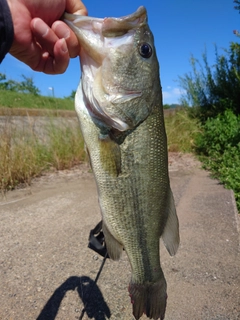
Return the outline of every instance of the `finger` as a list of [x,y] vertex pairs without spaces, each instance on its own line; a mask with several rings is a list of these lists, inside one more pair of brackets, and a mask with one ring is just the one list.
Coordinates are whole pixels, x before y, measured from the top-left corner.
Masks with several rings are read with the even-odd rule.
[[52,29],[42,20],[39,18],[33,18],[31,22],[31,29],[33,34],[36,39],[36,40],[45,51],[49,52],[50,55],[53,55],[53,52],[55,44],[58,40],[59,39]]
[[79,55],[80,50],[80,46],[77,38],[73,31],[62,21],[57,21],[53,23],[52,28],[52,29],[59,39],[60,38],[64,38],[66,41],[70,57],[73,58]]
[[67,45],[65,39],[59,39],[55,45],[54,50],[54,57],[55,57],[53,65],[53,69],[55,74],[59,74],[64,73],[68,66],[69,62],[70,59]]
[[88,13],[86,8],[82,2],[83,1],[70,0],[66,0],[66,10],[68,13],[72,13],[82,15],[87,15]]
[[55,44],[53,51],[53,56],[49,55],[48,51],[43,53],[40,60],[38,64],[34,69],[36,71],[45,72],[43,73],[50,74],[59,74],[63,73],[67,69],[69,62],[70,57],[69,56],[67,45],[65,39],[59,39]]

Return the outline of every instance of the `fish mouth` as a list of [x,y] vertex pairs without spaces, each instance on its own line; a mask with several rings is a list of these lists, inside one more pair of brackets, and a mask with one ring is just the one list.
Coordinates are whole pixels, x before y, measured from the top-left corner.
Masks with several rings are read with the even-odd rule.
[[86,16],[75,15],[75,14],[64,13],[63,18],[64,22],[72,29],[78,38],[81,46],[86,52],[96,63],[101,64],[108,51],[110,46],[119,46],[129,41],[128,37],[121,37],[129,33],[129,39],[135,29],[136,29],[147,23],[147,15],[145,7],[142,6],[137,9],[137,11],[129,15],[118,18],[106,17],[108,18],[97,18]]
[[[147,15],[145,7],[142,6],[137,9],[137,11],[129,15],[118,18],[107,17],[105,18],[97,18],[86,16],[75,15],[75,14],[64,13],[63,18],[64,22],[69,25],[69,26],[79,37],[83,29],[87,30],[92,31],[99,34],[103,37],[118,37],[123,35],[127,33],[131,30],[138,28],[147,22]],[[81,45],[85,45],[83,37],[81,37]]]
[[[111,103],[112,105],[126,102],[140,97],[143,93],[139,90],[133,90],[130,88],[125,88],[123,83],[122,87],[106,84],[97,75],[110,51],[127,44],[133,44],[135,31],[147,23],[147,15],[145,7],[141,6],[132,14],[118,18],[107,17],[103,19],[64,13],[63,18],[64,22],[73,30],[77,37],[81,46],[80,55],[82,74],[82,86],[83,94],[86,100],[86,107],[93,118],[97,118],[97,121],[102,121],[108,126],[116,129],[120,131],[125,131],[133,127],[130,121],[115,115],[112,107],[110,112],[106,105]],[[105,104],[94,96],[94,92],[99,91],[99,86],[103,92],[107,101]]]

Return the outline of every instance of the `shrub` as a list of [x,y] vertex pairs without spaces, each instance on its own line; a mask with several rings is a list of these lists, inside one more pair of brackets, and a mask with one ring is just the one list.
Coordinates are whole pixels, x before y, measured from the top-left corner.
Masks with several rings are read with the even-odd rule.
[[219,115],[215,118],[208,119],[202,127],[202,133],[197,136],[196,143],[196,149],[202,160],[205,168],[211,170],[214,177],[218,178],[226,187],[234,191],[238,208],[240,211],[240,116],[236,116],[231,110],[226,110],[223,115]]

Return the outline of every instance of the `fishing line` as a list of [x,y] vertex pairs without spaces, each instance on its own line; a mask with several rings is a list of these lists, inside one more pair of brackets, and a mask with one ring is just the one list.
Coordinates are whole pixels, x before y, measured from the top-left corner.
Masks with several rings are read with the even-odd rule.
[[102,262],[96,277],[93,284],[91,286],[89,290],[89,292],[87,296],[85,305],[83,309],[82,310],[81,314],[79,318],[79,320],[82,320],[84,315],[86,311],[87,306],[94,287],[96,285],[101,273],[107,258],[108,258],[108,254],[106,253],[104,258]]

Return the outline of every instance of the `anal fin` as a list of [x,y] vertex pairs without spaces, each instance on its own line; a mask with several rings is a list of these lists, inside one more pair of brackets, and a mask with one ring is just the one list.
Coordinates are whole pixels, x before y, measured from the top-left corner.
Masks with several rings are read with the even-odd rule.
[[109,257],[113,260],[119,260],[121,256],[123,250],[123,246],[117,241],[109,231],[104,222],[103,221],[102,228],[103,232],[107,250]]
[[175,206],[174,200],[171,189],[170,188],[169,193],[168,202],[166,207],[168,208],[168,218],[163,232],[162,237],[164,244],[168,251],[171,256],[175,255],[179,246],[180,241],[179,232],[179,224]]

